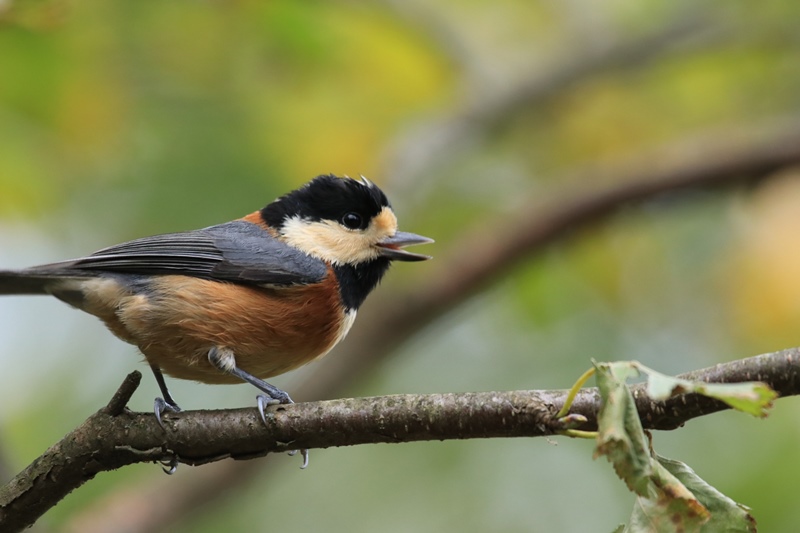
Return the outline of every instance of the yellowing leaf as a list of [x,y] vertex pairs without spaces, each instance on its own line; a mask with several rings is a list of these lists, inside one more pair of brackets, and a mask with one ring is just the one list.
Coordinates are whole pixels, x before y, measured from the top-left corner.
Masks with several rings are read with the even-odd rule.
[[613,465],[617,474],[637,496],[629,524],[620,531],[627,532],[708,533],[722,531],[755,533],[755,521],[747,508],[735,502],[712,487],[698,476],[685,464],[658,456],[651,448],[647,435],[643,430],[627,380],[642,375],[648,376],[648,393],[652,398],[663,400],[680,393],[693,392],[718,398],[735,408],[759,415],[771,402],[776,393],[761,383],[715,384],[689,381],[660,374],[636,362],[595,363],[597,383],[602,402],[598,418],[596,455],[605,455]]
[[685,393],[695,393],[714,398],[724,402],[734,409],[756,416],[765,417],[774,400],[779,395],[764,383],[758,382],[724,383],[709,383],[701,381],[691,381],[665,375],[635,362],[636,367],[643,373],[648,375],[648,396],[655,400],[665,400],[674,395]]
[[596,380],[603,401],[598,417],[598,432],[595,456],[605,455],[612,464],[617,474],[631,490],[641,495],[647,494],[647,480],[652,473],[650,466],[649,448],[634,401],[626,382],[630,378],[638,375],[638,370],[630,363],[602,363],[596,365]]

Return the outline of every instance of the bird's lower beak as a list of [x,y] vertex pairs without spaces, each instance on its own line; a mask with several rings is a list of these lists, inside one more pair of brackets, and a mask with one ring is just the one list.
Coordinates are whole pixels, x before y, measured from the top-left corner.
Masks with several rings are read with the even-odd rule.
[[421,261],[430,259],[431,257],[427,255],[413,253],[402,249],[403,247],[412,245],[434,243],[433,239],[407,232],[397,232],[394,236],[385,239],[377,244],[381,256],[394,260],[405,261]]

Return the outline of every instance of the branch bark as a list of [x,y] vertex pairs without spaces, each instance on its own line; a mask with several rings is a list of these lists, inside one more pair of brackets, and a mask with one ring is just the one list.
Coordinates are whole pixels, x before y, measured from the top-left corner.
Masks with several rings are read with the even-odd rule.
[[[110,403],[53,446],[0,491],[0,530],[8,532],[21,531],[73,490],[101,472],[137,463],[177,461],[195,466],[225,459],[248,459],[299,448],[322,448],[374,443],[396,443],[436,440],[549,436],[566,429],[554,416],[565,403],[567,390],[458,393],[454,394],[407,395],[345,399],[272,407],[265,427],[255,409],[241,409],[185,412],[170,416],[163,431],[152,413],[135,413],[123,408],[141,381],[141,373],[135,372],[128,376]],[[800,394],[800,349],[795,348],[691,372],[680,377],[711,382],[764,381],[784,396]],[[728,408],[724,403],[694,394],[680,395],[661,403],[647,398],[641,385],[633,387],[639,413],[646,429],[675,429],[691,419]],[[588,421],[578,429],[595,430],[601,401],[596,389],[581,390],[570,411],[584,416]]]

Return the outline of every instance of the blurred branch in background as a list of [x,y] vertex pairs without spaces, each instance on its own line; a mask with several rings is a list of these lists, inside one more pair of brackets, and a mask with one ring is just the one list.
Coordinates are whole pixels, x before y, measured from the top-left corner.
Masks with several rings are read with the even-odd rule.
[[[502,391],[452,394],[398,395],[302,403],[270,410],[269,427],[262,426],[254,409],[183,412],[168,419],[166,434],[151,413],[134,413],[123,409],[140,382],[141,374],[136,371],[128,377],[111,402],[62,439],[0,491],[0,529],[10,532],[23,530],[67,494],[99,473],[137,463],[178,461],[185,464],[201,465],[230,458],[251,459],[295,447],[308,449],[381,443],[402,443],[437,440],[550,436],[569,430],[597,431],[602,403],[599,389],[582,389],[570,405],[568,390],[530,391]],[[784,396],[800,394],[800,350],[796,348],[723,364],[682,375],[681,379],[711,383],[761,382]],[[648,398],[644,383],[632,390],[643,429],[676,429],[694,418],[730,408],[728,404],[708,396],[673,392],[665,402]],[[567,419],[556,415],[569,404]]]
[[[390,145],[384,166],[386,179],[399,189],[412,188],[447,162],[480,144],[495,130],[515,118],[524,110],[543,106],[568,90],[598,75],[624,69],[642,68],[676,51],[688,52],[716,42],[725,34],[719,22],[693,12],[678,15],[648,33],[636,37],[620,36],[598,43],[581,43],[576,51],[574,42],[570,42],[567,50],[552,58],[549,66],[533,64],[529,72],[521,74],[499,87],[480,76],[467,76],[462,91],[467,94],[464,102],[449,111],[449,115],[415,127],[412,131]],[[453,35],[439,28],[431,30],[438,35]],[[472,67],[468,70],[481,71],[481,67]],[[462,59],[461,65],[471,63]]]
[[[535,209],[530,202],[514,216],[497,224],[478,223],[464,232],[463,241],[451,243],[449,255],[437,258],[437,268],[424,283],[407,293],[386,295],[377,306],[374,301],[339,349],[319,363],[311,378],[292,394],[299,399],[331,397],[369,372],[406,340],[477,293],[488,288],[507,271],[545,251],[553,243],[562,242],[579,231],[592,228],[634,205],[669,195],[677,203],[681,193],[710,189],[724,190],[776,176],[780,170],[800,164],[800,121],[781,122],[756,128],[758,138],[745,141],[738,134],[729,140],[718,132],[691,140],[692,154],[670,147],[659,152],[660,156],[642,158],[640,167],[594,167],[579,172],[585,179],[579,183],[593,183],[600,174],[622,176],[618,185],[590,191],[566,192],[560,200],[546,202],[555,207]],[[257,464],[229,462],[203,468],[201,484],[192,477],[178,485],[175,479],[161,479],[123,490],[99,501],[73,520],[68,530],[89,533],[119,528],[129,532],[163,531],[181,520],[189,511],[222,495],[231,495],[235,487],[243,486],[254,476],[263,474],[268,461]],[[119,514],[119,510],[134,504],[140,512]]]

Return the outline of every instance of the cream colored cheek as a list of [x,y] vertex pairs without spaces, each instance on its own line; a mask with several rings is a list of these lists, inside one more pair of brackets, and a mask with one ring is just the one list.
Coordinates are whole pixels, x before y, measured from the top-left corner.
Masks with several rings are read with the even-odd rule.
[[331,232],[326,240],[326,247],[331,257],[337,259],[341,262],[355,262],[370,259],[375,257],[377,252],[373,248],[368,235],[353,233],[346,233],[342,230],[338,229]]
[[288,221],[284,229],[283,235],[287,243],[300,249],[309,254],[330,262],[343,263],[356,263],[375,259],[379,254],[374,245],[387,237],[394,235],[397,229],[397,222],[394,214],[389,208],[385,208],[371,222],[364,232],[347,230],[337,223],[332,221],[319,222],[308,224],[298,219]]
[[387,237],[393,235],[397,230],[397,220],[395,214],[390,209],[385,207],[372,221],[369,230],[381,237]]
[[325,222],[306,226],[294,225],[285,233],[288,243],[312,255],[327,261],[341,263],[352,263],[373,259],[377,253],[372,247],[367,235],[347,231],[334,222]]

